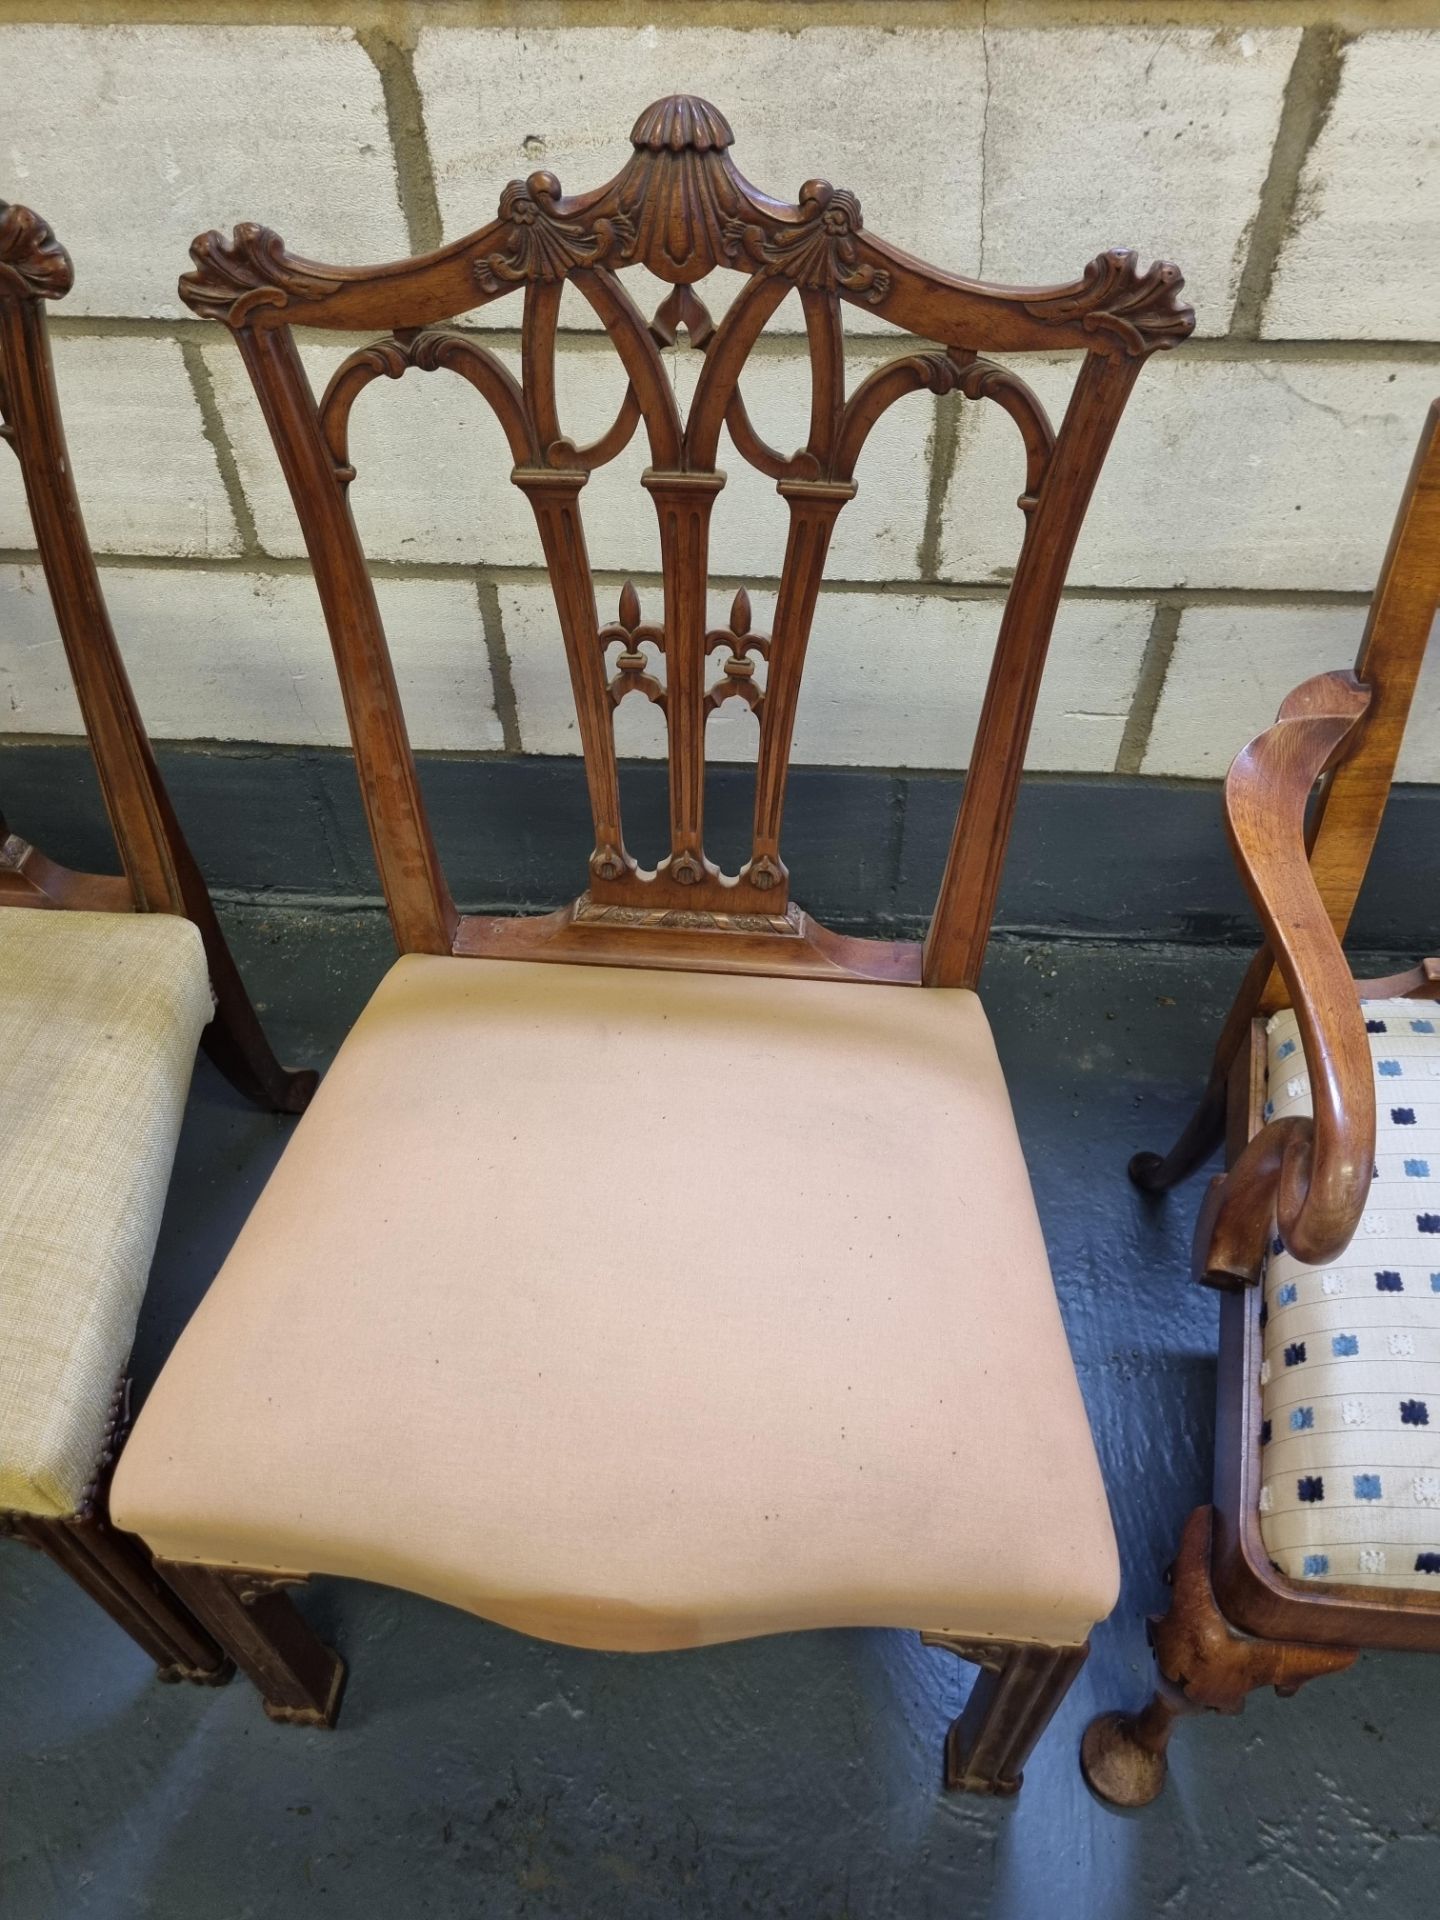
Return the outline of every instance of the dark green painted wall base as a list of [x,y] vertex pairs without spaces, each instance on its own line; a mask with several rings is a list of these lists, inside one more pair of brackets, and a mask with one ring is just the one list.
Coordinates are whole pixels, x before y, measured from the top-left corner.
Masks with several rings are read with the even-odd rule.
[[[1216,787],[1113,777],[1043,776],[1025,783],[1001,900],[1000,925],[1016,930],[1199,942],[1248,942],[1255,925],[1225,847]],[[378,888],[349,754],[337,749],[188,745],[159,749],[160,762],[198,858],[217,892],[374,900]],[[791,780],[784,847],[801,904],[839,928],[918,934],[933,904],[962,781],[957,776],[797,767]],[[536,910],[560,904],[581,889],[589,837],[583,773],[572,758],[424,758],[420,769],[434,828],[457,899],[467,910]],[[1435,852],[1440,846],[1440,788],[1397,788],[1352,935],[1358,948],[1435,951],[1440,934]],[[114,861],[87,753],[78,743],[0,743],[0,799],[13,828],[67,864],[113,870]],[[753,781],[745,768],[719,768],[711,776],[707,840],[715,857],[732,868],[746,842]],[[622,771],[631,850],[648,863],[663,847],[664,767],[638,762]]]

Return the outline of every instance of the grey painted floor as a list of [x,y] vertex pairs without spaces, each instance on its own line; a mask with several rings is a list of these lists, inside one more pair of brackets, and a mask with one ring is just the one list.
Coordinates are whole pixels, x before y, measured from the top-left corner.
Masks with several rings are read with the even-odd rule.
[[[1161,1573],[1184,1515],[1208,1489],[1214,1300],[1182,1280],[1195,1189],[1157,1211],[1129,1189],[1122,1169],[1134,1146],[1167,1143],[1186,1114],[1240,960],[1215,950],[998,945],[985,994],[1014,1094],[1072,1341],[1111,1491],[1127,1574],[1124,1598],[1011,1804],[947,1797],[938,1789],[939,1744],[970,1670],[893,1632],[826,1633],[660,1657],[603,1656],[534,1643],[414,1596],[321,1581],[303,1604],[348,1655],[352,1676],[341,1729],[327,1735],[271,1726],[243,1681],[218,1692],[157,1686],[139,1653],[44,1561],[13,1546],[0,1551],[0,1912],[9,1920],[140,1915],[189,1920],[305,1915],[510,1917],[797,1916],[807,1920],[1033,1917],[1427,1915],[1440,1911],[1440,1662],[1374,1655],[1289,1702],[1256,1695],[1241,1719],[1191,1721],[1177,1739],[1168,1796],[1145,1814],[1120,1818],[1090,1800],[1075,1767],[1078,1735],[1096,1707],[1141,1699],[1149,1674],[1141,1617],[1162,1598]],[[203,1063],[198,1070],[135,1364],[147,1383],[212,1274],[281,1146],[286,1125],[246,1109]],[[288,1060],[326,1059],[390,957],[377,916],[261,915],[235,916],[236,945]],[[1016,1381],[1015,1419],[1035,1417]]]

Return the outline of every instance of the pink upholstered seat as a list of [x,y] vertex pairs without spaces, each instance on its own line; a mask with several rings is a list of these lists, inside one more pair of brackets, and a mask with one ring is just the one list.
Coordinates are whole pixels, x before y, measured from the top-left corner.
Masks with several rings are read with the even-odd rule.
[[610,1649],[663,1649],[799,1628],[869,1623],[1076,1645],[1111,1608],[1118,1584],[1113,1532],[1000,1069],[980,1001],[970,991],[411,956],[394,966],[354,1029],[139,1419],[113,1484],[114,1516],[169,1559],[354,1575],[418,1590],[536,1635]]

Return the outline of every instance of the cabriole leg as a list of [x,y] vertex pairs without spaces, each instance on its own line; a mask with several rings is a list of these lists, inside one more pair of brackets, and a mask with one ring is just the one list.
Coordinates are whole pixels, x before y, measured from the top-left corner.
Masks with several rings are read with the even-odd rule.
[[1088,1644],[1060,1647],[972,1642],[937,1634],[922,1634],[924,1644],[944,1648],[981,1667],[965,1707],[948,1731],[945,1747],[945,1784],[948,1789],[994,1795],[1013,1795],[1020,1790],[1025,1762],[1088,1656]]
[[336,1723],[346,1674],[344,1662],[314,1634],[282,1588],[304,1584],[303,1578],[166,1561],[156,1564],[260,1693],[267,1716],[282,1723],[329,1728]]
[[1163,1789],[1167,1773],[1166,1751],[1176,1718],[1205,1710],[1234,1714],[1243,1710],[1246,1693],[1269,1684],[1286,1698],[1310,1679],[1349,1668],[1357,1657],[1357,1649],[1262,1640],[1238,1633],[1221,1614],[1211,1583],[1212,1507],[1194,1509],[1186,1523],[1177,1559],[1169,1575],[1174,1592],[1167,1614],[1150,1618],[1148,1629],[1160,1680],[1150,1704],[1138,1715],[1110,1711],[1091,1722],[1081,1744],[1081,1771],[1097,1796],[1119,1807],[1139,1807],[1153,1801]]

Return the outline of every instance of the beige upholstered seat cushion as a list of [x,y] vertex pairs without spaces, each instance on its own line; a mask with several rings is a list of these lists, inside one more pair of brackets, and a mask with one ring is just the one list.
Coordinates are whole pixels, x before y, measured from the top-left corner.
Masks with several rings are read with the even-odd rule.
[[75,1512],[96,1470],[113,1395],[130,1349],[159,1226],[198,1038],[212,1010],[203,946],[194,924],[173,916],[0,909],[0,1508],[54,1517]]
[[[1277,1242],[1266,1265],[1262,1445],[1261,1532],[1268,1554],[1284,1573],[1299,1581],[1417,1589],[1440,1596],[1440,1008],[1429,1002],[1401,999],[1363,1003],[1375,1074],[1377,1129],[1374,1177],[1358,1233],[1336,1263],[1322,1267],[1304,1266]],[[1267,1118],[1312,1113],[1310,1084],[1296,1019],[1288,1009],[1270,1020]]]
[[395,965],[348,1038],[227,1261],[149,1397],[112,1487],[113,1513],[164,1557],[356,1576],[414,1589],[544,1637],[607,1649],[655,1649],[838,1624],[909,1626],[1075,1643],[1112,1607],[1118,1578],[1112,1528],[1000,1069],[980,1003],[970,992],[412,956]]

